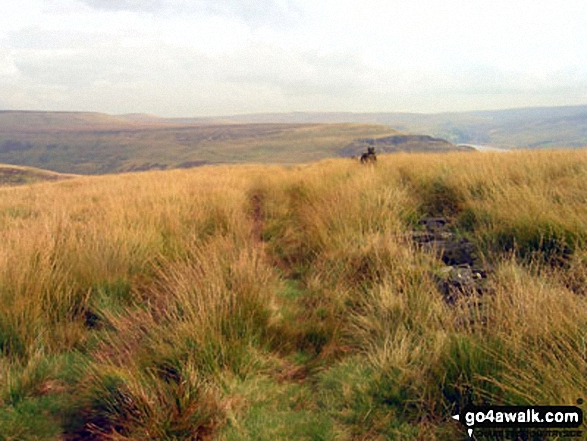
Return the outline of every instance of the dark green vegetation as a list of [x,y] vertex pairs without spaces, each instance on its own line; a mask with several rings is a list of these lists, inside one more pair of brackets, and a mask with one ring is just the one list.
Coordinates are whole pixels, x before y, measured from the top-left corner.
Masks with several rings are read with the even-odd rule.
[[156,169],[183,168],[222,163],[277,163],[284,164],[301,163],[326,158],[355,154],[362,141],[400,135],[401,141],[391,151],[445,151],[458,149],[450,143],[405,135],[382,125],[348,124],[227,124],[189,120],[172,120],[136,115],[118,117],[94,113],[40,112],[0,112],[0,163],[33,166],[65,173],[99,174]]
[[235,117],[225,119],[237,122],[265,122],[269,121],[287,123],[349,123],[382,124],[404,132],[427,134],[448,140],[456,144],[488,145],[509,148],[536,148],[583,147],[587,146],[587,106],[574,106],[572,107],[553,107],[471,112],[431,114],[389,113],[311,113],[271,114]]
[[49,181],[54,181],[73,177],[75,175],[70,175],[57,173],[30,167],[25,167],[5,165],[0,164],[0,186],[6,186],[28,184],[36,182]]

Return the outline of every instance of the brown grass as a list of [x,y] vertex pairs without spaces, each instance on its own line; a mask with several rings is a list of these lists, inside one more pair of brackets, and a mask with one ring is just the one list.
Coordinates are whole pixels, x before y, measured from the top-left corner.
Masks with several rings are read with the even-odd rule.
[[[0,189],[0,432],[10,437],[90,439],[264,439],[265,435],[283,439],[454,439],[460,431],[447,417],[460,405],[486,400],[498,404],[572,404],[587,391],[584,335],[587,328],[586,280],[587,152],[575,151],[383,156],[374,168],[346,160],[330,160],[302,166],[233,166],[74,179],[66,181]],[[431,276],[443,263],[413,244],[409,237],[420,216],[447,215],[455,229],[475,242],[490,265],[489,290],[480,300],[445,304]],[[44,409],[38,428],[30,422],[37,409]]]

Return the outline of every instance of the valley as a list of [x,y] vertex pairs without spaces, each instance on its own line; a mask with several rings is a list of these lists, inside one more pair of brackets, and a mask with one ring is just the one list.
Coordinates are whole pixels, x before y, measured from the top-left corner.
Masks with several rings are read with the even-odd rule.
[[0,162],[42,168],[64,173],[91,174],[103,174],[157,169],[188,168],[210,164],[257,163],[297,164],[331,157],[350,156],[360,153],[361,141],[389,136],[402,135],[402,142],[389,151],[446,151],[467,149],[446,143],[399,132],[383,125],[357,124],[211,123],[179,122],[156,118],[118,117],[101,114],[42,112],[0,112]]

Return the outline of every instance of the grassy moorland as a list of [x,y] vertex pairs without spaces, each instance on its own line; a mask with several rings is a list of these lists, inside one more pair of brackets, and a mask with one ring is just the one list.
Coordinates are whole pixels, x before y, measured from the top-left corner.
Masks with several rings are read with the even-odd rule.
[[54,181],[76,177],[73,175],[63,174],[35,168],[29,167],[13,166],[0,164],[0,186],[6,186],[30,184],[31,183],[47,181]]
[[399,144],[389,146],[395,150],[438,151],[458,150],[457,146],[442,140],[433,140],[401,133],[381,125],[353,124],[227,124],[142,117],[119,117],[96,113],[70,112],[6,112],[0,112],[0,163],[37,167],[63,173],[98,174],[194,167],[208,164],[229,163],[272,163],[287,164],[309,162],[331,157],[350,156],[363,149],[360,140],[400,135]]
[[429,114],[415,113],[313,113],[265,114],[236,116],[225,120],[234,122],[249,123],[277,122],[284,123],[344,123],[382,124],[401,131],[426,134],[446,139],[454,143],[477,144],[509,148],[575,148],[587,145],[587,106],[568,106],[564,107],[541,107],[486,111]]
[[[466,403],[519,404],[574,404],[587,393],[585,338],[587,326],[587,150],[496,153],[400,154],[380,158],[376,166],[362,166],[346,158],[296,166],[225,166],[92,177],[0,189],[0,440],[176,440],[199,439],[238,440],[455,440],[467,435],[449,416]],[[453,230],[476,244],[489,270],[483,296],[461,296],[452,303],[445,302],[433,278],[444,265],[434,254],[414,244],[411,237],[421,217],[431,215],[447,217]]]

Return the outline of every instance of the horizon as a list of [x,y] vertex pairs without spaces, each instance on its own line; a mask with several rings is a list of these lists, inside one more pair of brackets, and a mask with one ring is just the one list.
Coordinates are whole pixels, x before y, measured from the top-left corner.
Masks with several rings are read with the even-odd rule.
[[6,112],[39,113],[59,113],[102,114],[116,117],[135,116],[141,116],[165,119],[209,119],[235,117],[239,117],[271,115],[286,115],[297,114],[316,115],[323,114],[327,115],[338,114],[363,115],[405,114],[418,115],[433,115],[456,114],[501,112],[542,109],[552,109],[575,108],[587,107],[587,103],[581,104],[553,106],[546,105],[542,106],[528,106],[504,108],[480,109],[453,111],[430,112],[416,111],[405,112],[401,111],[371,111],[367,112],[350,110],[346,111],[322,111],[304,110],[298,111],[266,112],[262,111],[256,112],[230,114],[202,115],[182,115],[169,117],[160,114],[139,112],[117,113],[113,113],[97,110],[74,110],[28,109],[0,109],[0,113]]
[[552,1],[473,1],[451,0],[438,4],[417,0],[406,4],[376,0],[365,3],[352,0],[311,2],[307,0],[264,0],[244,4],[238,1],[134,0],[24,0],[16,4],[0,3],[0,108],[67,111],[83,108],[110,114],[146,113],[170,117],[305,112],[402,113],[445,113],[517,108],[581,105],[587,102],[587,30],[582,23],[587,4],[578,0],[555,5]]

